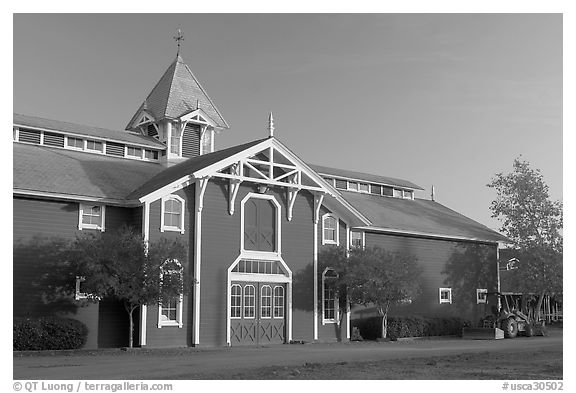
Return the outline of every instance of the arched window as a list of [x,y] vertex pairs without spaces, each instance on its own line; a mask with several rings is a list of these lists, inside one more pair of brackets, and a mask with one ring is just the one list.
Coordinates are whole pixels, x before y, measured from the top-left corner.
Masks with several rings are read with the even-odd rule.
[[253,319],[255,316],[255,287],[252,285],[244,285],[244,319]]
[[322,274],[322,324],[331,323],[336,323],[338,320],[338,300],[336,294],[336,280],[338,277],[337,273],[332,269],[326,268]]
[[284,287],[282,286],[275,286],[274,288],[273,299],[273,317],[276,318],[284,318]]
[[[183,324],[182,312],[183,294],[161,299],[158,305],[158,327],[160,328],[164,326],[177,326],[182,328]],[[183,269],[181,263],[175,259],[169,259],[165,261],[161,267],[161,284],[166,283],[170,280],[176,280],[181,283],[182,279]]]
[[240,285],[234,284],[231,288],[231,315],[230,313],[231,318],[241,318],[242,302],[242,289]]
[[260,308],[261,310],[260,317],[264,319],[272,318],[272,288],[268,285],[264,285],[261,287]]
[[184,211],[185,202],[182,198],[176,195],[171,195],[162,198],[161,217],[161,232],[168,231],[176,231],[184,233],[184,217],[185,209]]
[[276,207],[270,199],[251,198],[244,203],[244,249],[254,251],[264,251],[271,252],[278,251],[276,241],[277,215]]
[[323,216],[322,221],[322,245],[329,244],[339,245],[338,219],[335,215],[328,213]]

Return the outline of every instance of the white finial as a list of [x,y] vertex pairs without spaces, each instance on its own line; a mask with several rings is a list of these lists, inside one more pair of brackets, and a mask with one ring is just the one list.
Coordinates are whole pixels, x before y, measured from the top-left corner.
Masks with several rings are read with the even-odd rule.
[[269,136],[272,137],[274,136],[274,121],[272,112],[270,112],[269,118],[269,122],[268,126]]
[[434,201],[435,201],[435,190],[434,185],[432,185],[431,194],[431,200]]

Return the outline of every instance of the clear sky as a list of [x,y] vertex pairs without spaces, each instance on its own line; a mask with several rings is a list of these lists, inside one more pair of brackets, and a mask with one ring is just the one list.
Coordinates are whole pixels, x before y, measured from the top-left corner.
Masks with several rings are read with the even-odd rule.
[[177,48],[172,38],[179,27],[185,36],[181,54],[232,128],[216,137],[217,149],[265,137],[268,113],[273,110],[277,137],[307,162],[411,180],[427,190],[416,195],[427,199],[434,184],[437,201],[494,229],[500,224],[490,218],[489,205],[495,194],[485,186],[496,172],[511,172],[513,159],[520,155],[541,171],[554,199],[562,199],[562,14],[237,14],[45,15],[14,15],[13,62],[13,112],[121,130],[175,57]]

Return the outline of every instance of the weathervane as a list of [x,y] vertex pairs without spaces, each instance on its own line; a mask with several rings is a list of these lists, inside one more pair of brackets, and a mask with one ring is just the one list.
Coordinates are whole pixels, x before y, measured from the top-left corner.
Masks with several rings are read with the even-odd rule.
[[181,41],[185,40],[184,39],[184,37],[182,33],[180,28],[178,28],[176,35],[172,38],[176,41],[178,49],[177,50],[177,56],[179,56],[180,46]]

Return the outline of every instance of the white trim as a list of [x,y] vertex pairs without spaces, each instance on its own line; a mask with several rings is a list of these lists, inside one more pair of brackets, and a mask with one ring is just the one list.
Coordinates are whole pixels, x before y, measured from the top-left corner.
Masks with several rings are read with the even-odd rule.
[[178,301],[176,303],[176,320],[165,320],[167,321],[162,320],[162,304],[160,301],[158,304],[158,322],[157,327],[159,328],[173,326],[180,328],[184,327],[183,326],[183,294],[180,294]]
[[[220,128],[206,113],[205,111],[200,108],[197,108],[179,118],[180,121],[184,121],[196,124],[205,125],[209,125],[215,128]],[[194,117],[198,116],[198,118]]]
[[[79,203],[79,213],[78,230],[82,230],[86,229],[99,230],[103,233],[105,230],[105,219],[106,205],[100,204],[94,204],[90,205],[83,203]],[[89,208],[96,207],[96,206],[100,207],[100,225],[90,224],[84,224],[83,221],[84,210],[86,210]]]
[[[483,304],[487,303],[487,299],[486,297],[488,290],[486,289],[476,289],[476,303],[479,304]],[[479,294],[483,294],[484,295],[483,298],[480,298]]]
[[201,281],[200,277],[201,271],[202,222],[203,199],[209,181],[209,177],[201,179],[195,185],[195,219],[194,223],[195,227],[194,236],[194,266],[193,305],[192,309],[193,315],[193,337],[192,341],[193,345],[199,345],[200,341],[200,307]]
[[[242,319],[243,315],[244,301],[244,287],[243,287],[239,284],[232,284],[230,287],[230,319]],[[236,317],[231,316],[232,304],[231,300],[232,298],[232,288],[233,288],[236,287],[240,288],[240,306],[239,304],[240,310],[240,316]],[[247,318],[250,319],[254,319],[252,318]]]
[[37,191],[30,190],[14,189],[13,191],[13,195],[18,196],[30,196],[42,198],[56,199],[77,202],[82,202],[98,204],[114,205],[126,207],[133,207],[141,205],[138,201],[130,201],[109,199],[103,198],[99,198],[90,196],[78,195],[71,195],[56,193]]
[[147,305],[142,305],[140,311],[140,345],[144,347],[147,343]]
[[335,291],[334,294],[334,319],[325,319],[325,286],[326,274],[328,271],[332,271],[337,274],[333,268],[328,267],[323,270],[321,278],[322,282],[322,289],[321,287],[322,297],[321,299],[322,303],[322,325],[331,324],[337,324],[339,320],[339,301]]
[[[184,235],[185,231],[185,200],[179,196],[174,194],[170,194],[161,198],[161,203],[160,232],[171,231],[175,232],[179,232]],[[178,201],[181,205],[180,223],[180,227],[171,226],[165,225],[164,220],[165,207],[165,203],[170,200],[174,200]]]
[[[407,186],[395,184],[387,183],[365,179],[349,177],[328,173],[322,172],[317,172],[319,175],[328,177],[336,180],[336,179],[361,183],[375,184],[378,185],[390,187],[397,188],[407,189],[416,191],[417,190],[424,190],[418,186],[418,188]],[[373,194],[376,195],[378,194]]]
[[[292,322],[293,317],[292,310],[292,272],[280,255],[271,255],[267,257],[246,252],[242,253],[231,263],[227,270],[227,281],[226,297],[227,301],[226,314],[226,341],[229,347],[231,344],[230,330],[231,326],[231,301],[230,292],[232,281],[247,282],[255,282],[282,283],[286,284],[286,290],[285,294],[286,298],[286,312],[285,316],[287,332],[286,335],[286,342],[292,341],[292,333],[293,329]],[[285,274],[273,274],[239,273],[232,271],[239,262],[245,259],[275,261],[279,262],[284,270]]]
[[[442,304],[451,304],[452,302],[452,288],[439,288],[439,303]],[[448,299],[442,299],[442,293],[444,292],[448,293]]]
[[439,239],[450,240],[460,240],[483,243],[488,244],[496,244],[499,242],[496,240],[489,240],[477,238],[471,238],[460,236],[445,235],[422,232],[394,229],[377,227],[367,226],[362,226],[353,228],[355,229],[372,232],[377,232],[393,234],[402,235],[409,235],[427,237]]
[[13,126],[13,142],[19,142],[19,127],[15,126]]
[[[339,246],[339,217],[337,216],[333,213],[327,213],[322,216],[322,245],[329,245],[327,244],[335,245]],[[335,219],[336,223],[335,234],[335,240],[330,240],[325,238],[325,221],[327,218],[331,218]]]
[[[260,294],[259,303],[260,307],[259,312],[259,318],[262,319],[274,319],[272,318],[273,312],[273,290],[271,285],[265,284],[266,285],[261,285],[260,290]],[[270,315],[268,316],[264,316],[262,312],[263,308],[263,292],[264,288],[269,288],[270,290],[270,305],[269,303]]]
[[[347,295],[346,300],[346,308],[345,312],[346,322],[346,338],[350,340],[351,314],[349,297]],[[350,227],[346,222],[346,237],[347,235],[346,244],[346,253],[347,257],[349,256],[350,244],[350,239],[351,239],[350,235],[351,231],[350,232]]]
[[366,232],[353,229],[349,231],[350,234],[348,242],[349,247],[352,247],[352,234],[359,234],[360,236],[361,243],[360,247],[361,249],[365,249],[365,233]]
[[[252,255],[248,258],[259,259],[267,259],[276,257],[281,255],[281,206],[273,195],[261,194],[252,192],[248,192],[241,202],[240,249],[242,255]],[[275,246],[275,250],[271,252],[264,251],[250,250],[245,250],[244,237],[245,211],[244,207],[246,202],[251,198],[267,200],[271,202],[275,205],[276,210]]]
[[[123,140],[119,140],[112,138],[103,138],[100,136],[95,136],[65,131],[39,127],[30,126],[17,123],[13,125],[22,129],[27,129],[44,132],[45,131],[64,135],[65,137],[70,136],[77,139],[84,139],[86,138],[95,140],[106,141],[124,144],[131,144],[146,147],[150,149],[155,149],[162,150],[165,146],[152,146],[148,144],[141,144],[137,142],[132,142]],[[142,135],[139,133],[126,133],[137,137]]]

